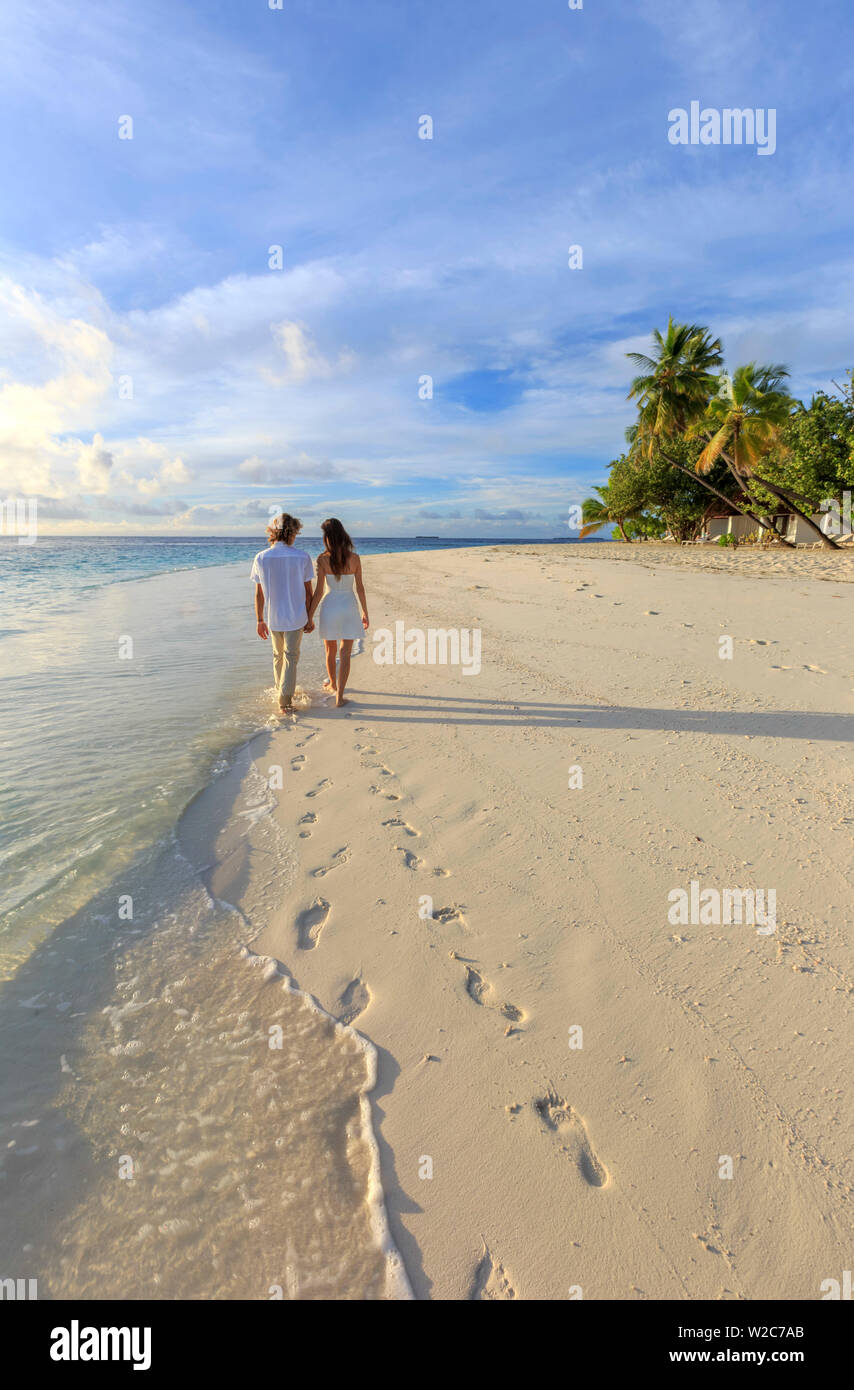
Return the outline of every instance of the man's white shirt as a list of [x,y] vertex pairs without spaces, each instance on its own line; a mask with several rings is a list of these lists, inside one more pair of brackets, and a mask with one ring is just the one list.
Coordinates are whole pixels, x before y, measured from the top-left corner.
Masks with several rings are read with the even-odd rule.
[[304,583],[313,581],[313,564],[308,552],[278,541],[267,549],[257,554],[253,562],[251,573],[252,582],[261,584],[265,599],[265,621],[271,631],[292,631],[304,627],[307,619]]

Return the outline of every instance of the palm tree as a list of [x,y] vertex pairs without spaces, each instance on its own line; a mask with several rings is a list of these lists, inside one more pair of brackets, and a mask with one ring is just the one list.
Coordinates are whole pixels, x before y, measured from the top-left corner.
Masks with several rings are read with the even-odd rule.
[[636,509],[629,511],[615,507],[610,497],[609,485],[605,485],[593,487],[598,497],[585,499],[582,504],[582,519],[584,523],[579,533],[579,538],[583,539],[603,525],[616,524],[624,541],[630,543],[629,538],[626,534],[623,523]]
[[658,350],[653,356],[634,352],[626,355],[643,369],[641,374],[634,378],[628,399],[637,399],[640,413],[640,430],[651,450],[655,442],[672,435],[682,433],[705,411],[710,395],[714,391],[722,361],[722,345],[720,339],[712,339],[708,330],[698,325],[675,323],[671,315],[665,335],[654,329],[653,338]]
[[789,510],[801,518],[826,547],[837,549],[836,543],[822,532],[809,515],[798,508],[790,494],[757,473],[757,466],[777,441],[782,427],[791,414],[795,404],[785,385],[789,373],[779,364],[760,366],[750,363],[736,369],[732,376],[722,375],[717,394],[710,400],[704,419],[696,424],[693,430],[708,441],[697,461],[697,470],[702,473],[708,472],[720,458],[724,459],[740,489],[749,497],[750,483],[758,484],[784,503]]
[[789,545],[774,526],[720,491],[692,469],[686,467],[666,452],[668,440],[698,428],[706,414],[710,399],[718,388],[722,363],[722,343],[701,325],[676,323],[671,316],[665,334],[655,330],[652,337],[656,346],[652,355],[633,352],[626,355],[643,369],[634,379],[628,398],[638,400],[639,416],[633,439],[634,446],[650,458],[657,447],[666,462],[694,479],[721,500]]

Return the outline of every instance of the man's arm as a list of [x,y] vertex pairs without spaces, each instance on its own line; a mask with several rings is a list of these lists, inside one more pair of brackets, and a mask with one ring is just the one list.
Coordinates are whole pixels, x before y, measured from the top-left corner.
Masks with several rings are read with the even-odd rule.
[[257,631],[260,638],[266,641],[269,635],[269,630],[263,618],[264,612],[265,602],[263,586],[259,583],[256,583],[255,600],[255,612],[257,623]]

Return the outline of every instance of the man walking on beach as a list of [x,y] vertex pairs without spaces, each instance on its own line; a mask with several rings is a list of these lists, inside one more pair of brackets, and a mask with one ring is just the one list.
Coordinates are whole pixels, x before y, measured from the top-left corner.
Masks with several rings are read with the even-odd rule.
[[312,631],[314,625],[308,622],[308,609],[312,595],[313,565],[308,552],[294,547],[294,541],[303,525],[298,519],[284,513],[273,519],[267,529],[269,548],[255,556],[250,577],[256,583],[255,608],[258,635],[262,640],[271,639],[273,655],[274,680],[280,713],[292,713],[298,660],[303,631]]

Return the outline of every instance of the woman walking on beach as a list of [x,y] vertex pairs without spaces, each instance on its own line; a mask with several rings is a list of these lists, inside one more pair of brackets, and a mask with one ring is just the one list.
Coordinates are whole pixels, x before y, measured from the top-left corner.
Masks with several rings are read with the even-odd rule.
[[351,539],[339,519],[331,518],[321,523],[325,549],[317,559],[316,585],[308,613],[309,631],[319,604],[318,621],[319,634],[324,643],[328,678],[323,688],[336,694],[336,707],[347,704],[344,692],[349,675],[353,641],[362,636],[369,623],[360,557],[354,551]]

